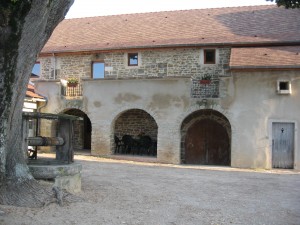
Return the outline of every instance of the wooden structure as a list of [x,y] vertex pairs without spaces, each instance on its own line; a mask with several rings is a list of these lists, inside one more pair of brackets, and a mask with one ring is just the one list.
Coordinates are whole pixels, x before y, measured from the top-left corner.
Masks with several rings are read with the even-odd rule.
[[36,137],[29,137],[27,138],[28,142],[28,145],[33,146],[60,146],[64,144],[64,142],[63,138],[59,137],[45,137],[40,136]]
[[[67,163],[69,164],[73,162],[74,155],[73,146],[73,120],[80,120],[81,118],[74,116],[62,114],[37,113],[33,112],[23,112],[23,135],[24,139],[23,144],[23,148],[26,152],[25,155],[27,158],[27,153],[28,145],[37,146],[56,146],[56,160],[62,163]],[[56,137],[28,137],[28,125],[30,119],[34,119],[41,120],[39,119],[56,120],[57,122],[57,132]]]
[[225,127],[219,123],[211,119],[203,119],[193,123],[189,128],[186,135],[185,142],[185,159],[186,163],[191,164],[214,165],[230,165],[230,140]]

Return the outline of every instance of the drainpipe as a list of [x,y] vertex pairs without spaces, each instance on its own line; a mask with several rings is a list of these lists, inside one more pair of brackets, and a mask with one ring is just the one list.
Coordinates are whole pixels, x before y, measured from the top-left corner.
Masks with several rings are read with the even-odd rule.
[[54,68],[53,74],[54,78],[55,81],[56,77],[56,60],[55,53],[52,53],[53,60],[54,62],[53,61],[54,66],[53,64]]

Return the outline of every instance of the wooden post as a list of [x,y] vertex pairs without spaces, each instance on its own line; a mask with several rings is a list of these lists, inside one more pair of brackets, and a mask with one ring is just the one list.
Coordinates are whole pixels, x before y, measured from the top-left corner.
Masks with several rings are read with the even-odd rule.
[[[26,140],[28,136],[29,124],[29,118],[23,118],[22,125],[22,130],[23,140]],[[22,143],[22,147],[24,152],[24,157],[27,163],[28,161],[28,145],[27,141],[23,141]]]
[[[31,145],[42,146],[56,146],[56,160],[70,164],[74,161],[73,140],[73,121],[77,120],[81,120],[80,118],[75,116],[62,114],[38,113],[23,112],[23,128],[24,132],[23,137],[24,135],[23,141],[24,139],[23,147],[25,148],[27,153],[27,142],[30,138]],[[28,119],[42,119],[53,120],[58,121],[57,126],[58,128],[56,137],[40,137],[28,138],[27,132],[28,130]]]
[[59,146],[64,144],[64,142],[63,138],[59,137],[42,137],[40,136],[36,137],[27,137],[28,145],[33,146]]
[[73,124],[71,120],[70,120],[63,119],[59,121],[59,127],[57,136],[63,138],[64,142],[64,145],[58,146],[56,146],[56,159],[62,161],[70,163],[73,162],[73,145],[72,136]]

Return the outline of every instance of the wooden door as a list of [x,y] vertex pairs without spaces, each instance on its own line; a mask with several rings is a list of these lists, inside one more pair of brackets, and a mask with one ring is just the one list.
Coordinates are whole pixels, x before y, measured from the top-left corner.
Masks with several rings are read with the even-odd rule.
[[283,168],[292,169],[294,164],[294,132],[295,128],[294,127],[294,123],[278,123],[276,122],[272,124],[272,167],[275,168]]
[[187,131],[185,142],[185,160],[187,164],[192,164],[215,165],[230,165],[230,149],[229,138],[226,129],[222,125],[218,123],[213,120],[208,119],[204,119],[194,123]]

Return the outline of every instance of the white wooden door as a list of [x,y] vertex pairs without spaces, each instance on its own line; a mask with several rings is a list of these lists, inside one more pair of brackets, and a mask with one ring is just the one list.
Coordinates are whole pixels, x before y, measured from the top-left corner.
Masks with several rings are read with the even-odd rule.
[[292,169],[294,164],[294,133],[295,127],[294,123],[283,123],[275,122],[273,123],[272,124],[272,167],[275,168],[281,168]]

